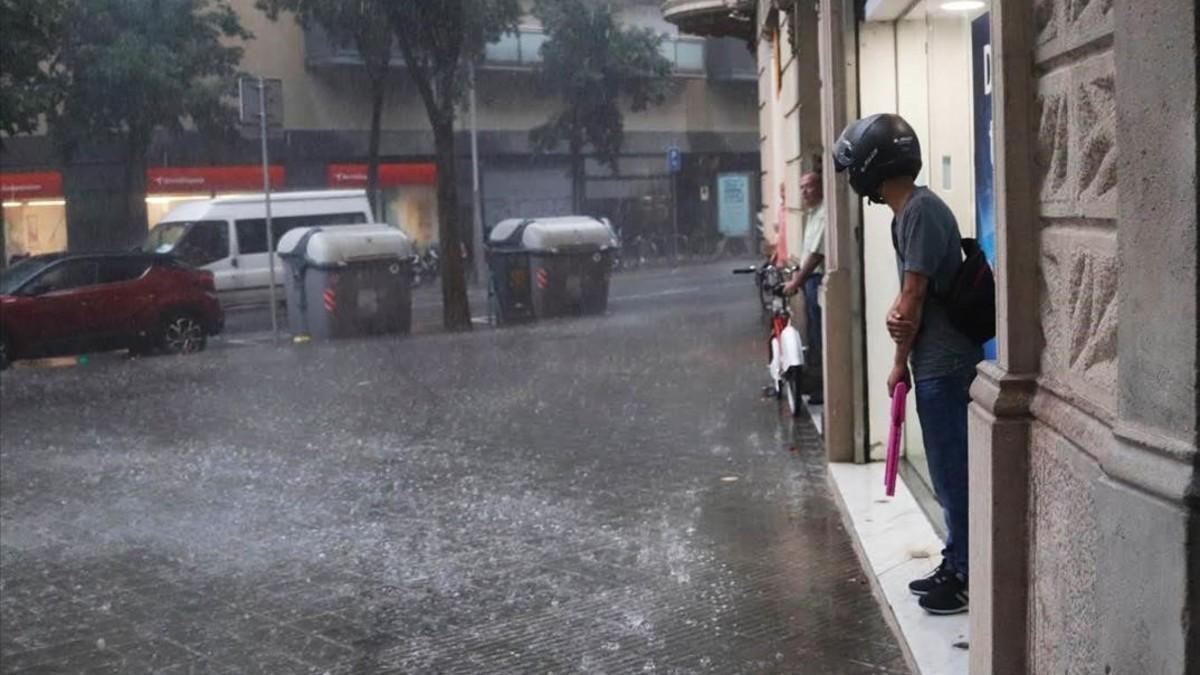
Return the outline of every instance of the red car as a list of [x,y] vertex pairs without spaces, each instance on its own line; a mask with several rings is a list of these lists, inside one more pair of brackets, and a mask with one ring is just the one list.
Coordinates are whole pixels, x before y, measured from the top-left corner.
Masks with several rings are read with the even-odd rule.
[[141,253],[116,253],[108,254],[51,254],[22,259],[0,273],[0,369],[15,360],[119,349],[142,353],[158,350],[179,354],[204,350],[208,336],[222,331],[225,317],[217,298],[212,273],[194,269],[172,257]]

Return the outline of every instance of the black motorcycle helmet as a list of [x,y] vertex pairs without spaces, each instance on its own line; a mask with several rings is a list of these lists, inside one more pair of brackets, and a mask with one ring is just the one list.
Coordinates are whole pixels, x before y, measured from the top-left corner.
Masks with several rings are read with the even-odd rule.
[[885,180],[898,176],[908,176],[916,178],[922,167],[920,144],[915,132],[909,124],[898,115],[884,113],[870,116],[850,123],[837,140],[833,154],[835,170],[839,172],[848,171],[850,186],[859,194],[876,203],[884,203],[879,189]]

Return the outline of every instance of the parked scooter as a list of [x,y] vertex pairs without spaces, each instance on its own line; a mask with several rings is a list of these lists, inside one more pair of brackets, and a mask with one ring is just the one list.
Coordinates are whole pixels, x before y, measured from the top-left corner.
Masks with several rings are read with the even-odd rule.
[[431,245],[422,252],[413,255],[412,262],[413,285],[418,286],[436,279],[440,273],[440,260],[436,246]]
[[784,398],[793,417],[799,415],[801,410],[801,386],[805,364],[805,349],[800,333],[791,323],[791,313],[784,289],[787,282],[795,272],[795,267],[780,267],[768,262],[759,266],[735,269],[734,274],[753,274],[761,298],[769,299],[770,317],[769,357],[768,371],[771,382],[767,389],[777,398]]

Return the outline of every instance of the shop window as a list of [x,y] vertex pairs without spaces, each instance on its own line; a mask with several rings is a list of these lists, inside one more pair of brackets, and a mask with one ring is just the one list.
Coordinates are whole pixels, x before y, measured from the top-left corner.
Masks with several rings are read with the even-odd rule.
[[114,259],[101,260],[99,264],[99,284],[121,283],[135,280],[141,277],[149,268],[149,263],[143,260],[128,258],[112,258]]
[[198,267],[229,257],[229,247],[228,226],[225,221],[200,221],[193,224],[176,247],[175,252],[180,259],[189,264]]
[[671,62],[673,68],[676,63],[676,43],[674,40],[664,39],[659,46],[659,52],[664,58]]
[[702,42],[684,41],[679,41],[676,48],[677,62],[676,66],[678,70],[685,71],[702,71],[704,67],[704,46]]
[[98,266],[95,260],[69,260],[54,266],[30,284],[30,288],[35,289],[39,293],[59,292],[93,285],[97,284],[98,272]]
[[520,38],[520,45],[521,61],[526,64],[535,63],[540,63],[543,59],[540,51],[543,44],[549,39],[544,33],[536,32],[538,33],[521,33]]
[[520,35],[515,33],[505,33],[494,42],[485,45],[485,57],[488,63],[498,63],[515,64],[521,62]]

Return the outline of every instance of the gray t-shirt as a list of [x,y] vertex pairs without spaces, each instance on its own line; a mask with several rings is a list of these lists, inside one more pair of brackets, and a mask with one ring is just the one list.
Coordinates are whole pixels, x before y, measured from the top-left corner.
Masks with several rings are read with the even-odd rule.
[[934,295],[948,290],[962,262],[961,237],[956,220],[951,210],[935,193],[924,187],[918,187],[908,200],[898,217],[893,220],[892,231],[901,283],[905,272],[914,272],[929,278],[930,284],[923,307],[921,324],[910,355],[910,366],[914,381],[969,372],[982,360],[982,348],[952,326],[942,302]]

